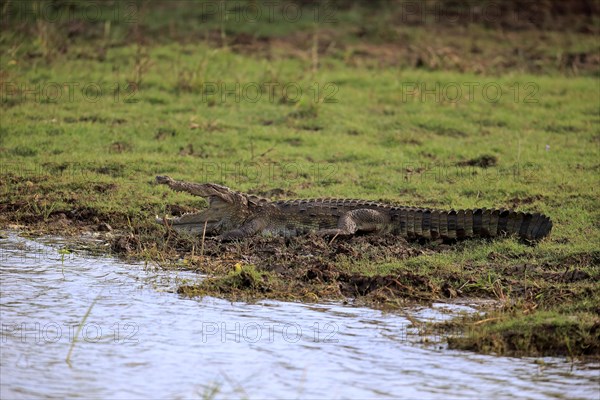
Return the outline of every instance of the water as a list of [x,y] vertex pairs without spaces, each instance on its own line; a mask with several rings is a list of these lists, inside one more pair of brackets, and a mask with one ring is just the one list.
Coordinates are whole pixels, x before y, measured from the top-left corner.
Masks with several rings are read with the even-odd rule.
[[[32,241],[9,234],[7,238],[0,239],[2,340],[1,345],[1,397],[5,399],[42,397],[73,398],[324,398],[541,398],[598,399],[600,381],[598,365],[572,365],[560,359],[545,358],[541,364],[535,360],[488,356],[448,350],[442,343],[421,344],[422,338],[404,315],[420,320],[450,318],[452,313],[476,311],[468,305],[437,304],[430,308],[414,308],[401,313],[388,313],[336,303],[310,304],[264,301],[256,304],[234,303],[213,298],[189,299],[173,293],[177,283],[199,280],[195,273],[164,271],[138,264],[127,264],[108,257],[93,257],[84,253],[60,254],[61,242],[49,239]],[[80,332],[77,327],[95,299],[95,303]],[[65,361],[71,347],[70,367]]]

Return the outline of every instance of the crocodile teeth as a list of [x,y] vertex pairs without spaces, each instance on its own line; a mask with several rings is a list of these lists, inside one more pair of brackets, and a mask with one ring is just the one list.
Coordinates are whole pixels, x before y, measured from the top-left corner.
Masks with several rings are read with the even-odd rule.
[[160,224],[163,224],[165,220],[167,221],[171,221],[169,220],[171,219],[166,217],[162,218],[157,215],[155,217],[155,221]]

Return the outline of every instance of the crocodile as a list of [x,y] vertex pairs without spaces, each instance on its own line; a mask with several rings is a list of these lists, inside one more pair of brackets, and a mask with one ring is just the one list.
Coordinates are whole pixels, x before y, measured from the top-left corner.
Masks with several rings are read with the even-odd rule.
[[533,213],[502,209],[490,209],[444,210],[402,206],[367,200],[328,198],[283,200],[276,201],[232,190],[228,187],[213,183],[201,184],[175,180],[167,176],[156,176],[157,183],[167,185],[175,191],[185,192],[207,199],[209,207],[203,211],[184,214],[177,218],[156,217],[156,223],[166,224],[178,231],[213,236],[225,241],[247,238],[257,234],[292,237],[312,233],[322,236],[349,236],[357,233],[394,234],[409,239],[416,239],[451,241],[479,237],[495,237],[512,235],[524,240],[533,242],[543,238],[550,233],[552,226],[550,218],[540,213]]

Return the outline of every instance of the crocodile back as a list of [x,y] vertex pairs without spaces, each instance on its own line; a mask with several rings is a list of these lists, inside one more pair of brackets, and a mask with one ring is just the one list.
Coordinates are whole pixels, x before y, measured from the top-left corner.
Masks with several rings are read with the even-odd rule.
[[299,233],[311,230],[335,228],[339,217],[351,210],[362,209],[372,209],[377,210],[389,216],[389,226],[384,230],[411,239],[464,239],[476,237],[492,237],[514,235],[527,240],[538,240],[548,235],[552,228],[552,220],[543,214],[500,209],[440,210],[425,208],[410,207],[358,199],[318,198],[312,199],[280,200],[272,203],[280,211],[275,218],[278,222],[286,224],[288,230],[295,228]]

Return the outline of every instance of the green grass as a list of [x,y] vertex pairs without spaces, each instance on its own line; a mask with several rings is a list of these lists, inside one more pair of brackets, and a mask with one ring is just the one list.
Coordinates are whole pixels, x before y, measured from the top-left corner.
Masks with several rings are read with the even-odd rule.
[[[338,89],[335,103],[316,103],[306,95],[298,104],[282,104],[265,99],[255,103],[247,101],[206,104],[197,93],[172,93],[175,82],[168,82],[172,60],[158,58],[158,54],[176,54],[176,45],[148,50],[155,64],[136,96],[137,103],[115,102],[111,92],[92,104],[75,91],[75,100],[46,103],[24,99],[21,104],[3,108],[4,120],[0,142],[6,171],[47,177],[35,185],[50,197],[83,183],[82,204],[105,212],[123,208],[114,201],[125,201],[132,211],[162,203],[163,189],[149,184],[156,173],[166,173],[183,180],[220,182],[241,190],[281,187],[302,197],[335,195],[389,200],[405,204],[451,208],[484,207],[509,207],[546,212],[555,221],[553,240],[539,246],[540,252],[591,249],[599,238],[597,192],[598,154],[597,79],[522,75],[494,78],[481,78],[452,72],[398,71],[383,68],[375,77],[370,71],[338,65],[332,70],[319,72],[315,80],[322,86],[333,82]],[[540,87],[536,103],[515,103],[507,97],[494,104],[483,100],[440,103],[433,101],[401,101],[402,82],[492,82],[505,87],[513,83],[533,82]],[[266,62],[199,45],[183,63],[192,63],[211,53],[220,61],[208,81],[217,82],[223,77],[234,77],[230,82],[265,82],[261,75]],[[106,79],[105,63],[68,61],[48,72],[50,82],[98,82]],[[310,88],[310,81],[302,79],[303,65],[284,59],[267,64],[288,65],[291,71],[278,79]],[[485,155],[497,157],[497,165],[489,169],[458,165],[462,162]],[[32,85],[37,69],[21,68],[18,73],[24,85]],[[107,195],[93,195],[93,183],[112,184]],[[187,199],[185,195],[167,194],[170,201]],[[19,195],[19,183],[7,195]],[[164,99],[164,105],[151,99]]]
[[488,353],[507,354],[519,356],[538,356],[546,354],[551,354],[572,357],[583,355],[598,355],[598,345],[599,325],[593,314],[579,313],[567,315],[558,315],[552,312],[542,311],[531,315],[515,314],[511,315],[493,314],[489,319],[492,323],[485,321],[479,325],[467,324],[468,337],[452,337],[449,341],[451,348],[483,352]]
[[[61,213],[88,223],[109,222],[116,230],[160,236],[162,231],[150,221],[173,204],[200,207],[203,201],[153,185],[154,175],[167,174],[179,180],[218,182],[254,194],[281,187],[291,197],[355,197],[440,208],[502,207],[544,212],[555,222],[551,236],[533,248],[512,240],[464,242],[443,252],[429,252],[404,259],[369,260],[337,259],[341,271],[371,276],[410,272],[426,277],[440,287],[446,282],[473,295],[535,302],[550,320],[581,314],[589,329],[598,319],[598,245],[600,241],[599,160],[598,66],[569,67],[561,64],[561,54],[598,51],[594,36],[576,31],[500,30],[473,24],[466,30],[455,26],[400,26],[396,28],[368,13],[363,16],[355,6],[340,11],[335,26],[320,25],[304,20],[295,25],[279,21],[254,28],[244,24],[214,21],[193,28],[193,12],[177,21],[171,34],[140,39],[131,33],[133,27],[114,21],[109,30],[104,22],[69,40],[64,25],[41,21],[36,25],[14,26],[0,35],[2,58],[0,69],[2,123],[0,129],[1,176],[0,193],[1,221],[25,225],[50,222]],[[548,56],[535,62],[507,47],[503,34],[523,44],[545,37],[539,52]],[[423,64],[389,56],[384,50],[401,39],[422,50]],[[147,11],[139,26],[143,33],[165,33],[160,12],[167,12],[158,7]],[[238,47],[230,41],[242,32],[271,40],[269,47]],[[543,272],[558,274],[566,269],[583,271],[589,277],[581,281],[554,283]],[[249,89],[241,99],[210,91],[222,85]],[[536,272],[516,279],[509,271],[524,264]],[[533,298],[510,291],[517,279],[519,287],[534,288]],[[496,161],[488,168],[466,165],[482,156]],[[277,89],[254,100],[256,84],[264,88],[267,83]],[[461,56],[456,62],[441,53],[448,46]],[[225,44],[206,36],[215,30],[225,34]],[[456,86],[463,91],[454,102],[442,97],[456,97]],[[516,327],[499,324],[492,328],[501,331]],[[519,329],[536,326],[526,319]],[[51,91],[62,86],[62,98]],[[223,278],[236,283],[239,274]],[[369,18],[377,20],[378,25],[370,29]],[[356,27],[368,29],[359,37]]]

